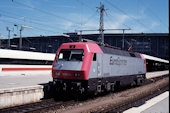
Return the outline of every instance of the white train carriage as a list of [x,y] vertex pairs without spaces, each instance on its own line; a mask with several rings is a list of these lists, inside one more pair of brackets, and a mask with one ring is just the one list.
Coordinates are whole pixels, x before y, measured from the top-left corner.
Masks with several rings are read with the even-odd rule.
[[151,56],[145,54],[141,54],[144,59],[145,59],[146,63],[147,72],[160,71],[169,70],[169,62],[170,61],[159,58]]
[[6,76],[13,75],[11,76],[26,75],[39,75],[46,74],[50,75],[51,73],[52,64],[55,57],[55,54],[46,53],[34,52],[22,51],[18,50],[0,49],[0,76]]

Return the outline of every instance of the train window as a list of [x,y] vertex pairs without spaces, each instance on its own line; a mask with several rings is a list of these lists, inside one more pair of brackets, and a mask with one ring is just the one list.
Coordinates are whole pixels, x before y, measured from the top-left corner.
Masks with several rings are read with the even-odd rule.
[[59,60],[70,61],[83,61],[84,55],[84,50],[80,49],[62,49],[59,54],[58,60],[59,58]]
[[38,60],[24,59],[16,59],[4,58],[0,58],[0,64],[14,64],[27,65],[52,65],[53,61],[43,60]]
[[96,53],[94,53],[93,57],[93,61],[96,61]]
[[136,57],[134,53],[130,53],[129,52],[130,56],[135,57]]

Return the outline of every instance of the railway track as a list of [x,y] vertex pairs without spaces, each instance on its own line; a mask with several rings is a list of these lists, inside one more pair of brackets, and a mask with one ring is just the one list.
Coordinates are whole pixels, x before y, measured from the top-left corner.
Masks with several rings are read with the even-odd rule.
[[169,77],[169,74],[165,74],[165,75],[152,78],[148,79],[146,79],[145,83],[142,85],[140,86],[143,86],[157,81],[165,78]]
[[[102,108],[98,109],[90,110],[90,112],[97,113],[104,113],[109,112],[116,113],[120,113],[130,108],[135,106],[139,106],[143,104],[148,100],[152,98],[161,94],[166,91],[169,91],[169,84],[162,84],[162,86],[161,86],[157,89],[144,92],[141,93],[137,95],[132,95],[134,96],[128,99],[123,101],[116,104],[111,104]],[[154,83],[159,80],[166,78],[169,78],[169,75],[165,75],[163,76],[150,79],[147,80],[143,86],[153,83]]]
[[[64,101],[56,101],[53,99],[46,99],[48,100],[43,100],[39,102],[35,103],[28,104],[20,106],[12,107],[10,108],[0,109],[0,113],[27,113],[31,112],[36,113],[42,112],[55,111],[59,109],[65,109],[69,106],[74,106],[79,104],[80,103],[84,103],[81,101],[76,101],[72,100]],[[116,104],[111,104],[103,107],[99,109],[100,108],[96,108],[85,111],[88,112],[96,112],[94,113],[101,112],[121,112],[133,106],[138,105],[155,96],[158,95],[166,90],[169,90],[169,86],[165,85],[163,87],[153,91],[144,92],[139,95],[135,96],[132,98],[127,99],[126,101],[122,101],[122,104],[121,102]],[[154,83],[165,78],[169,78],[169,75],[165,75],[163,76],[154,78],[146,80],[145,84],[141,85],[144,86],[153,83]],[[92,101],[96,99],[101,97],[94,97],[89,99],[85,101]],[[121,90],[120,93],[122,92]],[[115,92],[118,93],[120,92]]]
[[64,107],[68,105],[71,105],[77,102],[73,101],[65,101],[67,102],[60,101],[58,102],[53,99],[46,99],[48,100],[39,101],[41,102],[32,103],[24,105],[12,107],[3,109],[0,109],[0,113],[36,113],[48,111],[48,110],[53,108],[54,109],[58,109],[62,107]]
[[123,101],[123,102],[116,105],[111,105],[105,108],[100,109],[92,112],[95,113],[104,113],[109,112],[116,113],[120,113],[130,108],[135,106],[139,106],[143,104],[146,101],[154,97],[159,95],[168,90],[169,90],[169,86],[165,86],[167,87],[164,87],[153,92],[150,92],[136,96],[137,97],[132,97],[134,98],[126,101]]

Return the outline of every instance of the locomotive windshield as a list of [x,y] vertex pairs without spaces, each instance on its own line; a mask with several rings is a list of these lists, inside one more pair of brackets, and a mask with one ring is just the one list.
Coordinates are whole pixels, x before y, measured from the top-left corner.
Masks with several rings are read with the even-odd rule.
[[62,49],[59,53],[58,58],[59,62],[60,60],[67,61],[83,61],[84,54],[84,50],[82,49]]

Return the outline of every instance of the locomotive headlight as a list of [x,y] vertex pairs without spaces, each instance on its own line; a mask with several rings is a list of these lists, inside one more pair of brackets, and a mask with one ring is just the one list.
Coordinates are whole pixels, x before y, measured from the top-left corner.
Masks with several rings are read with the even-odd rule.
[[55,75],[58,76],[60,75],[60,72],[55,72]]
[[76,77],[80,77],[80,73],[74,73],[75,78]]

